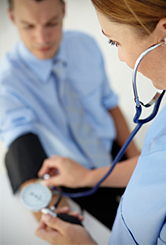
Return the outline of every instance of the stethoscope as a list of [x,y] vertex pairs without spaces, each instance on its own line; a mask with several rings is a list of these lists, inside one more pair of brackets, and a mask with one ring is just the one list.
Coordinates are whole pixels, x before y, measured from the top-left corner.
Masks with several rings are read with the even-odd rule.
[[[139,65],[143,58],[150,52],[160,46],[164,44],[166,44],[166,38],[164,38],[164,42],[162,42],[153,46],[152,46],[145,51],[140,55],[136,61],[133,71],[132,80],[134,95],[134,100],[136,104],[136,112],[134,117],[133,120],[137,125],[131,133],[119,152],[115,158],[110,168],[106,174],[104,176],[94,187],[87,191],[75,193],[67,193],[62,191],[62,195],[71,198],[76,198],[85,197],[94,194],[97,190],[103,181],[110,175],[114,168],[121,158],[126,150],[128,146],[136,134],[142,126],[142,125],[151,121],[156,115],[159,109],[160,104],[165,92],[165,90],[160,93],[158,91],[149,103],[145,104],[139,100],[139,98],[136,85],[136,79],[138,68]],[[148,117],[144,119],[140,119],[140,118],[142,111],[142,107],[143,105],[146,109],[147,108],[153,105],[154,103],[154,107],[152,112]]]
[[[133,121],[137,124],[136,126],[128,138],[115,158],[107,173],[104,176],[95,186],[87,191],[80,192],[76,193],[67,193],[63,191],[59,188],[53,187],[49,188],[45,186],[40,183],[36,183],[29,185],[22,190],[21,195],[21,200],[25,207],[34,212],[41,210],[44,214],[49,214],[55,217],[57,216],[62,219],[69,222],[82,225],[78,219],[66,214],[56,214],[55,211],[60,201],[62,196],[65,196],[71,198],[76,198],[85,197],[94,194],[98,189],[101,183],[110,175],[114,168],[121,158],[126,150],[131,141],[143,124],[144,124],[150,121],[155,117],[157,113],[162,99],[165,92],[165,89],[161,94],[157,92],[150,102],[144,105],[139,99],[136,84],[136,78],[138,67],[143,58],[150,52],[156,48],[166,43],[166,37],[164,40],[165,42],[160,43],[149,48],[140,55],[135,64],[132,78],[134,94],[134,98],[136,105],[136,112]],[[140,119],[141,114],[142,110],[142,106],[149,107],[153,105],[154,103],[154,107],[152,113],[148,117],[144,119]],[[54,205],[49,208],[49,204],[52,198],[55,193],[58,194],[58,200]],[[49,178],[50,176],[46,174],[44,178]]]

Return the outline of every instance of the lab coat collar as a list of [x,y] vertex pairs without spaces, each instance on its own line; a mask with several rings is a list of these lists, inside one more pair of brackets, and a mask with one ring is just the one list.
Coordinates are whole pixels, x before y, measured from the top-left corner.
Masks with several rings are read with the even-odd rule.
[[67,61],[65,51],[64,47],[63,49],[64,43],[64,38],[62,38],[61,44],[57,53],[54,58],[45,60],[38,59],[35,55],[28,50],[22,41],[20,41],[19,51],[21,55],[21,58],[26,65],[39,77],[41,81],[46,83],[49,79],[49,77],[52,71],[52,68],[55,63],[55,62],[60,61],[66,66],[67,65]]

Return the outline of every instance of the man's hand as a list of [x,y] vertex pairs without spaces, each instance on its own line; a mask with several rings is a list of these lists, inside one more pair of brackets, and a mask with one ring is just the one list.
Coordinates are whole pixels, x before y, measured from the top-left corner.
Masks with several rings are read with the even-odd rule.
[[88,233],[82,226],[68,223],[69,222],[62,221],[61,219],[53,217],[47,214],[42,216],[42,219],[36,231],[36,236],[37,236],[53,245],[57,245],[68,244],[68,245],[73,244],[71,245],[78,244],[83,245],[88,244],[88,245],[92,244],[96,244],[95,242]]
[[49,174],[50,178],[49,179],[44,181],[44,183],[48,186],[64,186],[72,188],[75,188],[84,187],[88,185],[88,178],[90,174],[91,171],[85,168],[68,158],[66,158],[58,156],[52,156],[44,161],[43,165],[38,174],[41,178],[45,174]]
[[[63,195],[60,202],[61,203],[59,203],[57,208],[56,211],[62,209],[62,207],[64,207],[68,206],[68,203],[65,197]],[[22,184],[21,189],[22,189],[31,184],[36,182],[37,179],[31,179],[27,181]],[[58,199],[58,195],[56,194],[54,195],[53,195],[52,199],[49,205],[50,207],[54,205],[57,201]],[[41,220],[41,212],[39,211],[37,212],[33,212],[34,215],[38,222],[39,221]]]

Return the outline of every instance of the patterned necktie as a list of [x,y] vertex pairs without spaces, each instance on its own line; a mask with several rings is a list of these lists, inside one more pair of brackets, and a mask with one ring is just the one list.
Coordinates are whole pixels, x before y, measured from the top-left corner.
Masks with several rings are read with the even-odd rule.
[[62,84],[60,85],[58,90],[61,101],[66,112],[70,128],[70,129],[75,140],[79,146],[86,156],[90,159],[93,164],[94,167],[102,167],[108,165],[110,165],[111,161],[111,157],[109,153],[107,152],[103,143],[97,136],[95,131],[91,125],[89,120],[81,104],[79,97],[74,89],[71,84],[67,81],[65,68],[63,63],[59,61],[57,61],[54,66],[53,71],[55,75],[59,81],[59,85]]

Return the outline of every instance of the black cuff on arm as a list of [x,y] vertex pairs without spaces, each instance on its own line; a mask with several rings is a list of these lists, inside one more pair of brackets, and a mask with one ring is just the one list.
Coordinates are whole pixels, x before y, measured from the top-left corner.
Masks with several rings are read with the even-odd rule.
[[37,174],[41,167],[43,163],[43,162],[47,157],[45,152],[37,136],[31,133],[28,133],[28,134],[21,136],[14,141],[10,146],[5,158],[5,162],[8,174],[14,194],[18,189],[25,181],[35,178],[37,178]]

